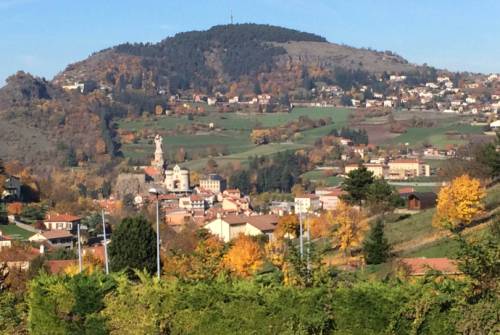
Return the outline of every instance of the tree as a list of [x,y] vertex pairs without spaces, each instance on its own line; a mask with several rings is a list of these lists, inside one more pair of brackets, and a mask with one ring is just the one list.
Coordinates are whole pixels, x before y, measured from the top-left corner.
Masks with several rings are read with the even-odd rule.
[[485,191],[478,179],[471,178],[466,174],[456,178],[447,186],[442,187],[439,192],[437,201],[436,212],[433,218],[433,225],[443,228],[454,229],[458,228],[463,225],[470,224],[475,217],[483,212],[484,208],[483,200],[485,196]]
[[23,204],[20,202],[13,202],[15,203],[11,203],[7,204],[7,212],[9,215],[13,215],[17,216],[21,214],[23,208]]
[[76,153],[73,147],[70,147],[67,151],[65,159],[65,165],[69,167],[76,167],[78,164]]
[[363,200],[366,200],[367,198],[369,187],[374,181],[373,172],[367,170],[366,166],[361,166],[357,169],[350,171],[341,186],[341,187],[347,194],[343,196],[343,200],[351,204],[358,204],[361,206]]
[[367,203],[372,213],[380,213],[384,214],[384,213],[392,211],[400,202],[400,198],[396,191],[394,187],[388,184],[386,180],[377,178],[368,186],[367,197]]
[[156,272],[156,234],[152,228],[150,223],[141,215],[136,217],[128,217],[122,220],[115,230],[109,248],[110,264],[112,271],[128,270],[131,275],[130,269],[145,270],[150,273]]
[[276,227],[275,235],[279,238],[288,237],[292,238],[296,238],[298,234],[299,226],[299,220],[296,214],[289,214],[282,216],[278,219],[277,229]]
[[363,242],[363,251],[367,264],[379,264],[385,262],[389,258],[390,254],[390,246],[387,239],[384,235],[384,224],[382,220],[378,219],[373,226],[372,226],[367,239]]
[[352,207],[348,204],[342,201],[341,201],[335,210],[333,216],[335,221],[336,227],[335,235],[336,239],[336,244],[345,255],[350,254],[352,248],[359,246],[365,231],[365,226],[363,222],[364,219],[360,211]]
[[224,258],[224,262],[228,269],[236,275],[240,277],[247,277],[253,274],[263,266],[263,253],[258,243],[251,237],[245,235],[241,235],[233,241],[235,242]]

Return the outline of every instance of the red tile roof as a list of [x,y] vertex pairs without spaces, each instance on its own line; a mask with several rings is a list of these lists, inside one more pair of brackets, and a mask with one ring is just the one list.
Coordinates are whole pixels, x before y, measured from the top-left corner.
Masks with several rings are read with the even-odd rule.
[[63,230],[53,230],[49,231],[45,231],[40,234],[49,240],[51,239],[60,238],[73,237],[73,236],[70,232]]
[[297,197],[295,198],[307,199],[305,198],[314,199],[319,199],[319,196],[314,194],[306,194],[302,195],[295,196]]
[[415,191],[416,190],[412,187],[401,187],[403,188],[398,188],[398,193],[401,194],[411,193]]
[[160,175],[160,170],[155,167],[151,166],[148,166],[143,169],[145,174],[149,176],[154,177]]
[[0,253],[0,261],[5,262],[11,262],[30,261],[40,255],[39,249],[35,248],[24,248],[16,246],[11,247],[3,249]]
[[403,258],[399,261],[410,269],[410,275],[417,276],[423,275],[430,270],[434,270],[442,272],[444,274],[460,274],[456,261],[445,258]]
[[49,214],[46,219],[45,222],[73,222],[81,220],[81,217],[76,216],[68,214],[59,214],[51,215]]

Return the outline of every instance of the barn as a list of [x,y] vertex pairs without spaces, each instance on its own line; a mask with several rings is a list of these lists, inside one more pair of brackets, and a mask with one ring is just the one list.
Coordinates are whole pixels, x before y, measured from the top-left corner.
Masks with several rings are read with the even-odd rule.
[[408,210],[421,210],[431,208],[435,206],[436,204],[437,197],[436,193],[432,192],[413,192],[408,195]]

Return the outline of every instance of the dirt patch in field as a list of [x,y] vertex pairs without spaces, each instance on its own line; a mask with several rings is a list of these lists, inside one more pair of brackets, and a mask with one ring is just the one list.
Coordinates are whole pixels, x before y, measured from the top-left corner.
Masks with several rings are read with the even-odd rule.
[[361,125],[360,128],[365,129],[367,132],[370,143],[377,145],[383,144],[387,141],[393,139],[401,134],[391,133],[389,129],[390,128],[388,124],[378,124],[376,125]]

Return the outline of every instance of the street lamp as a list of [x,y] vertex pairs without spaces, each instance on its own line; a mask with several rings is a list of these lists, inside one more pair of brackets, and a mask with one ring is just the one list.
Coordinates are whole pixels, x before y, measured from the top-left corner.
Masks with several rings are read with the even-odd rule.
[[157,247],[157,276],[159,280],[160,278],[160,239],[159,218],[159,196],[160,192],[155,188],[149,188],[149,193],[156,196],[156,219]]

